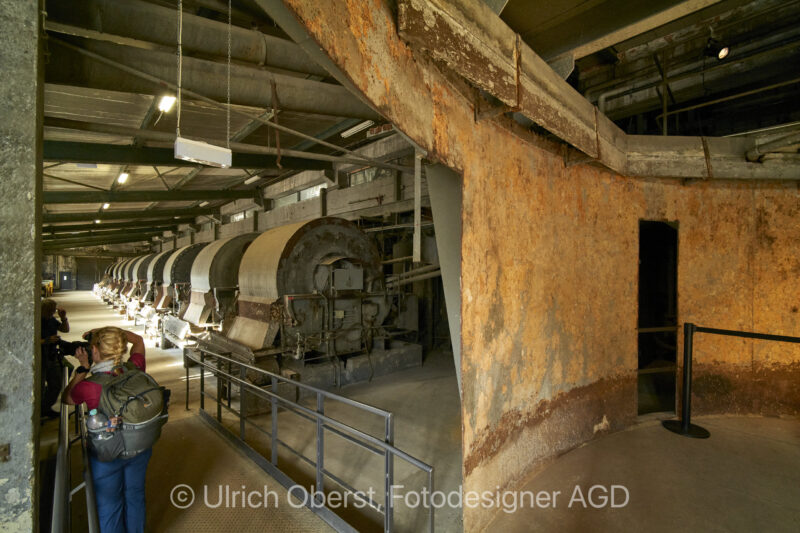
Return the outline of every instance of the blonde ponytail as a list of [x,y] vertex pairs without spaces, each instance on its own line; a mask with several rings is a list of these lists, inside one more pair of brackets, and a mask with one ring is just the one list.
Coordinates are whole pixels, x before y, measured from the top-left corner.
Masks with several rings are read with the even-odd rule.
[[100,356],[101,361],[113,359],[115,367],[121,365],[124,355],[127,351],[127,339],[124,331],[119,328],[112,326],[97,329],[92,336],[92,344],[97,346]]

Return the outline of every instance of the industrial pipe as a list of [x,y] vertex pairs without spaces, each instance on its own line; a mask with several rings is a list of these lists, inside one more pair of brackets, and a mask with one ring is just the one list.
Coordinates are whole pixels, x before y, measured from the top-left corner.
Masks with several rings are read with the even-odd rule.
[[[270,72],[234,63],[231,67],[230,96],[232,104],[264,108],[272,106],[271,82],[275,83],[281,110],[310,114],[380,120],[380,116],[342,86]],[[105,90],[157,95],[172,91],[141,78],[127,75],[117,68],[74,51],[65,46],[50,46],[51,58],[46,70],[46,82]],[[120,65],[130,67],[162,80],[177,80],[177,64],[174,53],[146,50],[97,41],[86,41],[83,48]],[[227,64],[184,56],[182,63],[182,87],[218,101],[227,101]],[[53,38],[50,43],[62,43]]]
[[756,162],[765,154],[776,151],[789,146],[800,143],[800,132],[795,132],[772,141],[759,145],[749,150],[746,154],[747,161]]
[[398,280],[404,278],[421,274],[435,270],[437,270],[441,267],[437,264],[438,265],[428,265],[414,269],[401,273],[390,276],[388,279],[389,282],[393,282]]
[[[175,49],[177,41],[177,9],[157,5],[137,0],[82,0],[84,1],[52,2],[48,4],[48,16],[59,22],[102,33],[98,38],[112,42],[117,35]],[[230,54],[232,60],[264,65],[326,78],[330,75],[293,42],[237,26],[231,26]],[[182,47],[186,52],[226,58],[228,51],[228,24],[192,14],[185,11],[183,15]],[[59,33],[78,33],[62,27],[55,27]]]
[[441,276],[441,270],[435,271],[408,278],[404,278],[387,283],[387,288],[394,288],[415,282],[433,278]]

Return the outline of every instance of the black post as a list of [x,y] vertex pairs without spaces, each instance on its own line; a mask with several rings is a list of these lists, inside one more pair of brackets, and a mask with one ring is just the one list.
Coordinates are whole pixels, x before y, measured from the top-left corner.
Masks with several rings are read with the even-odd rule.
[[683,373],[683,394],[681,420],[667,420],[661,422],[666,429],[684,436],[695,438],[709,438],[710,434],[707,430],[699,426],[691,424],[691,396],[692,368],[693,336],[696,326],[692,323],[684,323],[684,350]]
[[185,375],[186,380],[185,401],[185,408],[188,412],[190,410],[189,403],[189,365],[185,351],[183,355],[184,359]]

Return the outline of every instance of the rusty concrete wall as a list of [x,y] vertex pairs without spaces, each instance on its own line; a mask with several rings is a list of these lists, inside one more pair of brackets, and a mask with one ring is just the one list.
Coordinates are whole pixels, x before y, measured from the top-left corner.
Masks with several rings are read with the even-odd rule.
[[[796,281],[800,262],[800,232],[795,221],[800,213],[797,188],[774,184],[694,183],[630,179],[587,165],[565,168],[558,148],[502,119],[474,123],[473,91],[460,80],[410,49],[398,38],[390,3],[382,0],[327,2],[284,0],[312,37],[372,105],[432,155],[463,174],[462,303],[462,348],[464,490],[486,490],[514,486],[546,460],[596,436],[632,424],[636,415],[638,220],[679,220],[679,318],[706,325],[798,334]],[[797,389],[800,348],[708,337],[697,340],[697,413],[732,410],[739,412],[797,412],[800,394]],[[491,515],[484,509],[464,509],[464,530],[480,530]],[[768,406],[755,399],[774,385]]]

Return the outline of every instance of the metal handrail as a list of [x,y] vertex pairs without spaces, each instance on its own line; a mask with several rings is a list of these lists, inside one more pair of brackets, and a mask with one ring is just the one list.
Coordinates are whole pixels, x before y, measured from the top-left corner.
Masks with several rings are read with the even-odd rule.
[[[69,469],[70,465],[69,456],[70,439],[69,434],[69,405],[61,403],[58,447],[57,449],[53,504],[51,518],[51,533],[62,533],[67,530],[68,525],[69,493]],[[67,387],[69,376],[69,369],[64,367],[62,377],[62,386]]]
[[779,335],[714,328],[699,326],[687,321],[684,325],[683,385],[682,411],[680,420],[666,420],[661,423],[666,429],[684,436],[696,438],[707,438],[711,435],[706,429],[691,423],[691,402],[693,347],[693,338],[695,333],[704,333],[745,338],[795,343],[800,343],[800,337],[794,336]]
[[[70,436],[69,428],[70,406],[62,401],[60,414],[59,441],[56,462],[53,505],[51,517],[51,533],[64,533],[71,530],[71,508],[70,503],[74,495],[82,489],[85,490],[87,514],[87,532],[92,533],[99,533],[100,530],[93,483],[87,445],[87,436],[84,421],[85,410],[84,405],[76,406],[74,412],[76,419],[78,437],[74,441]],[[76,440],[80,440],[83,466],[83,481],[73,489],[69,488],[71,484],[71,451],[72,445]],[[63,370],[62,394],[69,382],[69,368],[65,366]]]
[[[183,357],[200,365],[200,412],[233,436],[233,432],[221,425],[221,413],[223,408],[239,416],[240,426],[238,440],[245,445],[245,423],[249,421],[256,429],[271,436],[271,457],[268,464],[288,479],[277,467],[279,446],[283,447],[316,469],[316,492],[322,492],[325,476],[350,493],[357,493],[356,489],[324,468],[324,433],[328,431],[371,453],[384,456],[384,506],[366,498],[366,503],[384,516],[384,532],[391,532],[393,528],[393,502],[392,489],[394,478],[394,458],[398,457],[427,474],[428,494],[432,494],[434,489],[433,478],[434,468],[394,446],[394,418],[391,412],[299,382],[215,352],[202,347],[199,359],[186,350]],[[278,405],[316,424],[316,462],[310,459],[278,438],[277,414]],[[324,399],[343,403],[383,418],[385,431],[383,440],[330,417],[324,414]],[[271,402],[271,431],[260,428],[246,418],[246,392]],[[316,410],[287,399],[275,393],[279,384],[286,384],[314,395],[316,399]],[[241,395],[239,411],[230,406],[230,392],[225,405],[220,390],[220,382],[240,385]],[[269,378],[272,390],[266,390],[244,379],[248,370]],[[206,369],[217,378],[217,396],[212,396],[204,391],[204,378]],[[204,399],[207,395],[217,402],[217,421],[213,420],[205,411]],[[427,505],[429,517],[429,531],[434,531],[434,505]],[[186,403],[188,408],[189,391],[188,365],[186,365]],[[239,370],[239,377],[231,373],[231,365],[236,365]],[[206,360],[207,354],[217,362],[216,368]],[[227,363],[228,373],[219,367],[220,361]],[[310,508],[319,513],[318,503]],[[296,485],[292,480],[291,484],[282,483],[288,488]]]

